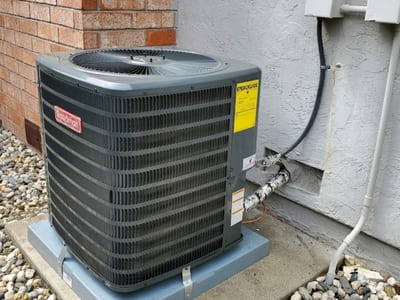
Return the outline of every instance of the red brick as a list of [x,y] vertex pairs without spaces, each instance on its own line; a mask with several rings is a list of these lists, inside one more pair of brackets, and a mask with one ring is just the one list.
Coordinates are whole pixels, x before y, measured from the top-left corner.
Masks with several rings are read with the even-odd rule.
[[117,46],[121,47],[140,46],[145,46],[145,35],[144,31],[130,30],[132,31],[120,31],[100,32],[100,43],[101,47],[113,47]]
[[33,35],[37,35],[37,22],[31,20],[21,19],[20,22],[20,28],[21,32],[22,32]]
[[93,13],[83,13],[83,28],[86,29],[117,29],[131,28],[132,24],[132,14],[128,13],[122,13],[100,12]]
[[35,82],[36,80],[36,70],[34,67],[27,65],[23,63],[19,63],[18,68],[19,74],[32,82]]
[[83,35],[83,49],[94,49],[99,48],[99,34],[96,32],[84,32]]
[[74,28],[79,29],[83,29],[83,28],[82,11],[74,11],[73,17],[74,19]]
[[14,123],[15,125],[19,126],[23,126],[24,122],[24,118],[22,116],[25,114],[21,111],[16,111],[10,108],[8,108],[7,111],[7,115],[10,121]]
[[25,143],[27,143],[26,138],[25,128],[23,124],[22,126],[15,126],[12,132],[16,135],[16,137]]
[[146,32],[146,45],[151,46],[171,45],[175,45],[176,43],[176,31],[174,30],[152,30]]
[[173,12],[162,12],[162,27],[164,28],[171,27],[175,27],[175,13]]
[[97,9],[97,0],[81,0],[82,2],[82,9],[87,10]]
[[[20,98],[16,98],[11,95],[5,95],[4,98],[4,105],[14,110],[15,111],[24,111],[24,105],[20,102]],[[11,85],[8,85],[12,88],[15,89],[15,87]],[[20,94],[19,95],[20,97]]]
[[40,113],[34,112],[29,109],[25,109],[25,118],[29,120],[40,127],[41,125]]
[[[6,94],[14,99],[20,99],[21,95],[21,90],[17,88],[13,85],[9,83],[5,82],[3,82],[3,90]],[[12,104],[18,103],[13,101]],[[11,104],[8,104],[10,106]]]
[[73,11],[74,10],[57,7],[51,7],[50,13],[51,17],[51,22],[69,27],[74,27],[74,18]]
[[57,3],[58,6],[62,6],[71,8],[80,9],[82,8],[82,1],[80,0],[58,0]]
[[48,4],[55,5],[57,4],[57,1],[55,0],[35,0],[35,2]]
[[23,57],[22,61],[30,65],[35,67],[36,65],[36,56],[38,55],[33,52],[26,50],[23,49]]
[[74,48],[69,47],[57,44],[51,44],[51,52],[64,52],[73,50]]
[[145,6],[145,0],[100,0],[100,7],[101,9],[112,10],[144,10]]
[[9,78],[10,71],[4,67],[2,66],[0,66],[0,78],[7,81],[11,80]]
[[8,56],[5,56],[4,59],[4,66],[9,70],[14,72],[18,72],[18,62],[14,59]]
[[147,9],[150,10],[164,10],[173,9],[172,4],[172,0],[147,0]]
[[40,112],[39,105],[39,101],[37,97],[34,97],[27,93],[23,91],[21,94],[21,100],[22,102],[25,106],[26,107],[33,112],[38,113]]
[[136,14],[136,28],[158,28],[162,27],[162,13],[160,12],[142,12]]
[[15,44],[15,31],[11,30],[5,29],[3,31],[3,36],[4,40],[10,43]]
[[42,38],[58,42],[58,27],[55,25],[53,25],[45,23],[38,23],[38,36]]
[[9,13],[7,14],[12,14],[13,12],[13,4],[12,0],[0,0],[0,12]]
[[26,17],[30,17],[30,12],[29,3],[27,2],[18,1],[14,1],[13,4],[13,10],[15,15]]
[[33,37],[32,40],[32,51],[36,52],[37,53],[47,53],[51,51],[50,42],[47,41],[39,38]]
[[39,96],[37,83],[35,83],[29,80],[25,80],[25,91],[34,97],[38,98],[38,96]]
[[14,58],[18,60],[22,60],[22,55],[23,49],[19,47],[9,44],[7,44],[6,47],[6,54],[9,56]]
[[12,84],[16,87],[22,89],[24,89],[24,85],[25,81],[24,78],[16,73],[12,72],[10,72],[10,80],[11,84]]
[[92,10],[97,9],[97,0],[58,0],[57,3],[58,6],[62,6],[71,8],[88,10]]
[[15,32],[15,43],[17,46],[25,48],[31,50],[32,48],[31,36],[25,34],[20,32]]
[[40,4],[32,3],[30,3],[30,16],[32,19],[36,19],[49,22],[50,20],[50,11],[49,6]]
[[5,103],[6,94],[5,96],[1,91],[0,89],[0,106],[3,107],[4,107]]
[[12,16],[4,16],[4,27],[7,28],[17,31],[21,30],[20,29],[20,22],[19,18]]
[[76,47],[80,49],[83,47],[83,40],[82,36],[83,36],[82,32],[77,30],[66,28],[59,27],[59,42],[66,45]]

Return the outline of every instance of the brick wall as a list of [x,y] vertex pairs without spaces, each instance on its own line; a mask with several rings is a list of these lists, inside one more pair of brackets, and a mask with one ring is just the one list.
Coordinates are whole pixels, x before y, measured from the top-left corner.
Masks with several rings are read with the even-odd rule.
[[0,0],[0,117],[4,127],[14,132],[20,138],[26,141],[24,124],[26,119],[40,126],[39,106],[35,65],[35,57],[41,53],[72,50],[73,49],[90,49],[102,47],[129,46],[161,46],[174,45],[176,36],[175,29],[175,12],[173,8],[172,0]]

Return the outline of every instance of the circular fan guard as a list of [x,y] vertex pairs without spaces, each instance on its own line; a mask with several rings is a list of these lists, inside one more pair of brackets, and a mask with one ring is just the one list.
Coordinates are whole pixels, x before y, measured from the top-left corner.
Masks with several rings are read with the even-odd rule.
[[213,58],[203,55],[195,53],[175,50],[159,49],[107,49],[103,50],[88,51],[76,54],[71,57],[71,61],[75,64],[79,66],[90,70],[115,73],[137,75],[149,75],[170,76],[193,75],[212,72],[217,70],[223,66],[221,62]]

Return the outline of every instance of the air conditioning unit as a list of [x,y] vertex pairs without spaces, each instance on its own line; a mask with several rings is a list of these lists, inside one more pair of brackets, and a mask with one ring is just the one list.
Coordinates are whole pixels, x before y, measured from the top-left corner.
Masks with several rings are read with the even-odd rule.
[[120,292],[130,292],[155,283],[179,273],[187,266],[193,267],[225,251],[240,241],[245,179],[245,172],[255,164],[256,127],[260,72],[258,68],[250,64],[183,51],[155,49],[106,49],[102,50],[49,54],[37,58],[50,206],[50,221],[71,251],[88,269],[113,290]]

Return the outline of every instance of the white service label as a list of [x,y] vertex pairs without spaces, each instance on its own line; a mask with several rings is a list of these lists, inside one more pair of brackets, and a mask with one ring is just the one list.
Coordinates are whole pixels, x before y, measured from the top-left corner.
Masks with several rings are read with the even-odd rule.
[[72,288],[72,279],[67,273],[63,272],[63,279],[67,284],[68,286]]
[[232,200],[231,219],[231,226],[232,226],[242,221],[244,209],[243,210],[244,197],[245,189],[243,188],[233,193],[232,194]]
[[243,159],[243,166],[242,171],[247,170],[255,166],[256,162],[256,154],[254,154],[250,156]]

